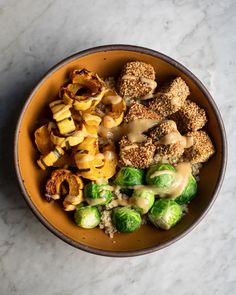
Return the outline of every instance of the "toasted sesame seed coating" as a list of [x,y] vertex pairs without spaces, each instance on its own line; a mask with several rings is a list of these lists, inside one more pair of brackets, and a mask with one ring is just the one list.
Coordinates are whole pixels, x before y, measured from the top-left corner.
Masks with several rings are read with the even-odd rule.
[[165,120],[161,122],[151,130],[149,136],[155,141],[159,140],[162,137],[177,129],[176,123],[174,121],[170,120]]
[[124,119],[125,122],[128,123],[135,120],[140,119],[148,119],[161,120],[161,117],[156,113],[151,110],[147,107],[139,103],[135,102],[130,106],[130,107]]
[[154,157],[154,161],[157,162],[168,162],[172,164],[177,163],[183,154],[184,153],[184,149],[182,145],[181,144],[177,142],[169,145],[159,144],[157,142],[156,147],[156,152]]
[[125,136],[121,139],[120,144],[120,164],[123,166],[132,166],[138,168],[147,168],[152,163],[154,154],[156,149],[154,144],[152,143],[152,139],[150,138],[146,138],[148,139],[144,142],[138,143],[132,143],[128,140],[126,136]]
[[206,124],[207,120],[206,114],[204,109],[200,108],[195,102],[188,100],[186,100],[184,104],[179,111],[178,111],[170,116],[170,119],[174,120],[176,123],[180,132],[183,133],[191,131],[196,131],[200,129]]
[[215,149],[210,138],[206,132],[204,131],[194,131],[186,134],[186,136],[191,136],[193,139],[193,146],[185,150],[183,157],[185,161],[188,161],[193,164],[198,163],[205,162],[215,153]]
[[153,67],[149,64],[143,62],[135,61],[133,62],[129,62],[125,64],[122,70],[121,75],[119,81],[119,93],[122,97],[127,98],[125,97],[132,98],[137,98],[141,99],[145,97],[147,95],[153,92],[154,89],[151,86],[151,84],[144,80],[147,79],[154,81],[155,79],[155,71]]
[[188,87],[184,80],[180,77],[176,78],[165,85],[158,91],[154,98],[150,100],[148,105],[152,110],[157,112],[160,115],[164,117],[168,116],[176,112],[180,109],[190,92]]

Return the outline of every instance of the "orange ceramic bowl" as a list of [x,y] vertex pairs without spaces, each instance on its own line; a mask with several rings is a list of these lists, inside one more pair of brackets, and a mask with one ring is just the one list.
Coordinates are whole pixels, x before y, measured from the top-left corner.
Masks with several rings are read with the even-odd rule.
[[[158,250],[171,244],[187,234],[204,216],[213,203],[219,191],[223,180],[226,164],[226,137],[222,120],[215,103],[210,94],[199,80],[185,67],[171,58],[153,50],[134,46],[122,45],[110,45],[90,49],[77,53],[54,66],[38,83],[28,98],[24,106],[18,122],[15,138],[15,166],[20,185],[25,199],[31,209],[38,218],[50,231],[69,244],[82,250],[101,255],[122,257],[139,255],[148,253]],[[112,240],[101,229],[83,229],[76,226],[70,215],[62,210],[58,203],[48,203],[44,198],[46,175],[36,164],[39,155],[34,142],[33,134],[39,123],[48,113],[48,103],[58,95],[58,91],[70,72],[74,69],[84,67],[97,73],[102,77],[117,76],[126,62],[134,60],[144,61],[154,66],[157,74],[157,81],[159,85],[164,81],[180,75],[187,83],[191,91],[190,98],[206,110],[209,119],[206,128],[212,139],[216,149],[216,153],[201,169],[198,195],[189,206],[189,211],[179,224],[168,231],[158,230],[151,225],[144,225],[136,232],[129,234],[116,234]]]

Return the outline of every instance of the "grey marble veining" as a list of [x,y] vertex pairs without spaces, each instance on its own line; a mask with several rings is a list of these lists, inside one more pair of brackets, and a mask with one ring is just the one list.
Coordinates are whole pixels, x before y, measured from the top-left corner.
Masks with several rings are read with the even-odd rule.
[[[0,96],[1,104],[0,127],[0,160],[1,164],[0,177],[0,294],[34,295],[115,294],[165,294],[196,295],[200,294],[233,295],[236,291],[236,197],[236,154],[235,150],[236,136],[236,100],[235,96],[236,78],[236,1],[192,0],[159,1],[155,0],[106,1],[80,0],[76,1],[50,0],[41,1],[19,0],[0,0]],[[191,69],[210,90],[222,114],[228,136],[229,152],[229,162],[225,181],[219,197],[205,219],[187,236],[175,244],[157,253],[139,257],[120,259],[100,257],[82,252],[67,245],[47,231],[36,219],[25,204],[16,185],[12,157],[13,135],[18,114],[31,88],[45,71],[63,58],[77,51],[94,46],[113,43],[135,44],[155,49],[173,57]]]

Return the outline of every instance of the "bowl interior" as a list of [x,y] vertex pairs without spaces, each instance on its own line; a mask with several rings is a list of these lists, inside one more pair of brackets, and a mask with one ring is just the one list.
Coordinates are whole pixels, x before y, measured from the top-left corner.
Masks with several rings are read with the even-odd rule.
[[[22,116],[19,126],[18,140],[16,144],[19,174],[22,180],[23,189],[27,194],[26,198],[40,219],[44,221],[55,233],[71,243],[84,249],[94,252],[97,250],[123,252],[130,251],[138,251],[166,244],[182,234],[198,220],[207,208],[211,202],[220,176],[222,171],[222,159],[223,141],[219,121],[210,101],[206,97],[203,91],[192,78],[170,63],[160,57],[154,56],[148,54],[127,50],[109,50],[86,54],[81,56],[76,56],[63,63],[57,67],[44,78],[32,94]],[[180,76],[186,81],[190,88],[191,92],[190,98],[206,110],[209,120],[206,127],[207,131],[210,135],[216,148],[216,154],[204,166],[201,171],[198,195],[189,206],[189,213],[185,215],[182,221],[172,229],[168,231],[157,230],[151,225],[143,225],[140,230],[131,234],[116,234],[112,240],[99,229],[86,230],[77,227],[74,223],[71,215],[63,211],[59,205],[46,202],[43,196],[44,192],[46,177],[45,173],[38,168],[36,161],[39,156],[35,146],[33,134],[35,129],[43,123],[45,116],[49,115],[49,110],[48,103],[56,98],[60,87],[68,77],[68,73],[73,69],[83,67],[96,72],[102,77],[117,76],[122,66],[126,61],[139,60],[152,64],[156,70],[157,76],[157,81],[159,85],[164,81],[173,77]]]

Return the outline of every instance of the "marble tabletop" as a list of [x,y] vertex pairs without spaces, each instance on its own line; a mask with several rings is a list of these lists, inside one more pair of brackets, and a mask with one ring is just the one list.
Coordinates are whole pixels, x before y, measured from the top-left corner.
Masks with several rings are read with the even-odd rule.
[[[236,100],[235,96],[236,78],[236,1],[198,0],[132,0],[128,1],[104,0],[73,1],[53,0],[36,1],[24,0],[0,0],[0,88],[1,110],[0,155],[1,159],[0,184],[0,294],[39,295],[45,294],[60,295],[140,294],[217,295],[236,295],[236,180],[236,154],[234,146],[236,142]],[[229,148],[229,161],[225,181],[217,200],[205,219],[187,236],[168,248],[152,254],[138,257],[118,259],[97,256],[80,251],[64,243],[44,228],[27,207],[16,184],[12,157],[13,143],[13,135],[18,114],[31,88],[46,70],[65,57],[80,50],[95,46],[114,43],[133,44],[151,48],[162,52],[185,64],[206,85],[213,96],[222,114],[227,132]]]

